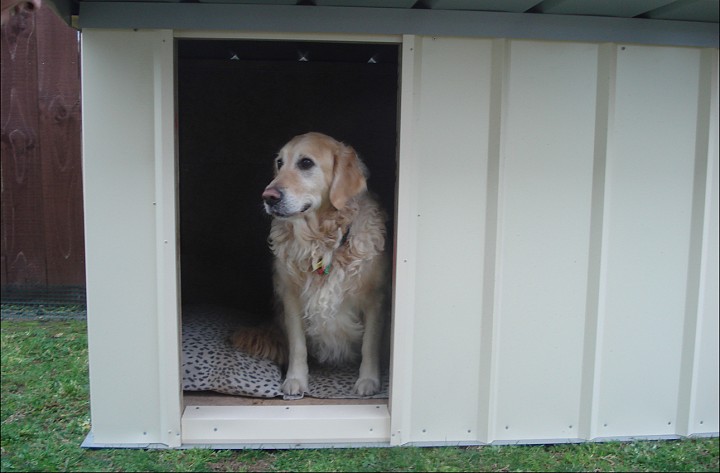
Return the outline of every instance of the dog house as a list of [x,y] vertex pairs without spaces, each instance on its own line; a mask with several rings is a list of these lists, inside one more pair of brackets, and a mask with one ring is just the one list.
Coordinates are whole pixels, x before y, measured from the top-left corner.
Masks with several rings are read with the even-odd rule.
[[[618,1],[464,0],[155,2],[56,1],[57,10],[82,31],[83,131],[88,316],[92,429],[86,447],[300,447],[318,445],[457,445],[590,441],[633,438],[669,438],[718,434],[718,2],[654,0]],[[384,397],[369,399],[309,398],[298,401],[219,394],[201,379],[188,380],[188,321],[206,328],[217,302],[240,312],[261,315],[269,310],[269,255],[263,246],[268,223],[260,208],[260,192],[270,178],[272,156],[293,133],[323,131],[356,147],[371,169],[371,182],[390,209],[393,259],[391,354]],[[232,371],[220,383],[254,368],[222,365]],[[226,327],[205,329],[223,339]],[[198,363],[213,370],[213,358]]]

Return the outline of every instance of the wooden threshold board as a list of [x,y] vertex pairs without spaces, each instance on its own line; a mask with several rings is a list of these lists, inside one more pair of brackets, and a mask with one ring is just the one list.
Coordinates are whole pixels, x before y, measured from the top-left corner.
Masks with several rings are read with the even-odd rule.
[[388,404],[388,399],[324,399],[307,397],[297,400],[284,400],[281,398],[254,398],[250,397],[229,395],[208,391],[184,391],[183,396],[184,406],[249,406],[253,405],[262,406],[293,405],[331,405]]

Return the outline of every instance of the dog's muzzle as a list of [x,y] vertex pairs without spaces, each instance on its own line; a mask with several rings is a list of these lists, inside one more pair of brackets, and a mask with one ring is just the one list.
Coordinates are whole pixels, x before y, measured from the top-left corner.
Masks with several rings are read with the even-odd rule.
[[283,194],[281,190],[274,187],[268,187],[263,191],[262,197],[266,205],[270,208],[277,206],[282,200]]
[[274,187],[269,187],[264,190],[262,197],[266,212],[271,215],[280,216],[284,216],[285,212],[280,209],[283,198],[283,193],[281,190]]
[[307,203],[300,209],[295,208],[291,205],[289,205],[284,193],[281,189],[274,187],[267,187],[262,195],[266,212],[276,217],[285,218],[304,212],[311,208],[311,203]]

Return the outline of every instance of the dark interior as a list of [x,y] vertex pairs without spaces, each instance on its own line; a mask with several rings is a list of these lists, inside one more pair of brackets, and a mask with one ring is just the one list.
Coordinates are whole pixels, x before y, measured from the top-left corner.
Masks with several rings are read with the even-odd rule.
[[398,68],[398,45],[384,44],[215,40],[179,40],[178,47],[179,193],[182,303],[187,304],[210,304],[227,306],[256,315],[260,321],[272,313],[271,254],[266,244],[271,219],[264,213],[260,196],[272,177],[273,158],[282,145],[295,135],[311,131],[323,132],[354,147],[370,169],[369,187],[380,199],[389,215],[387,250],[392,253],[396,171]]

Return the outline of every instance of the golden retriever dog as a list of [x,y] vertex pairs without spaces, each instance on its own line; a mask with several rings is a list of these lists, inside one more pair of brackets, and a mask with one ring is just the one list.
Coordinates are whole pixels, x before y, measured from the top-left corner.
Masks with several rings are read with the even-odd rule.
[[[262,194],[265,211],[273,217],[268,243],[274,255],[273,284],[279,302],[278,323],[286,337],[287,371],[282,390],[286,396],[298,396],[308,391],[308,356],[323,364],[337,365],[360,361],[358,378],[354,388],[358,395],[365,396],[377,393],[380,388],[381,343],[385,320],[383,308],[388,272],[384,253],[386,215],[367,190],[367,171],[354,149],[324,134],[314,132],[294,137],[280,151],[275,159],[275,176]],[[265,351],[278,360],[283,360],[282,349],[257,346],[255,351]],[[237,347],[247,347],[247,341],[240,332],[232,338]]]

